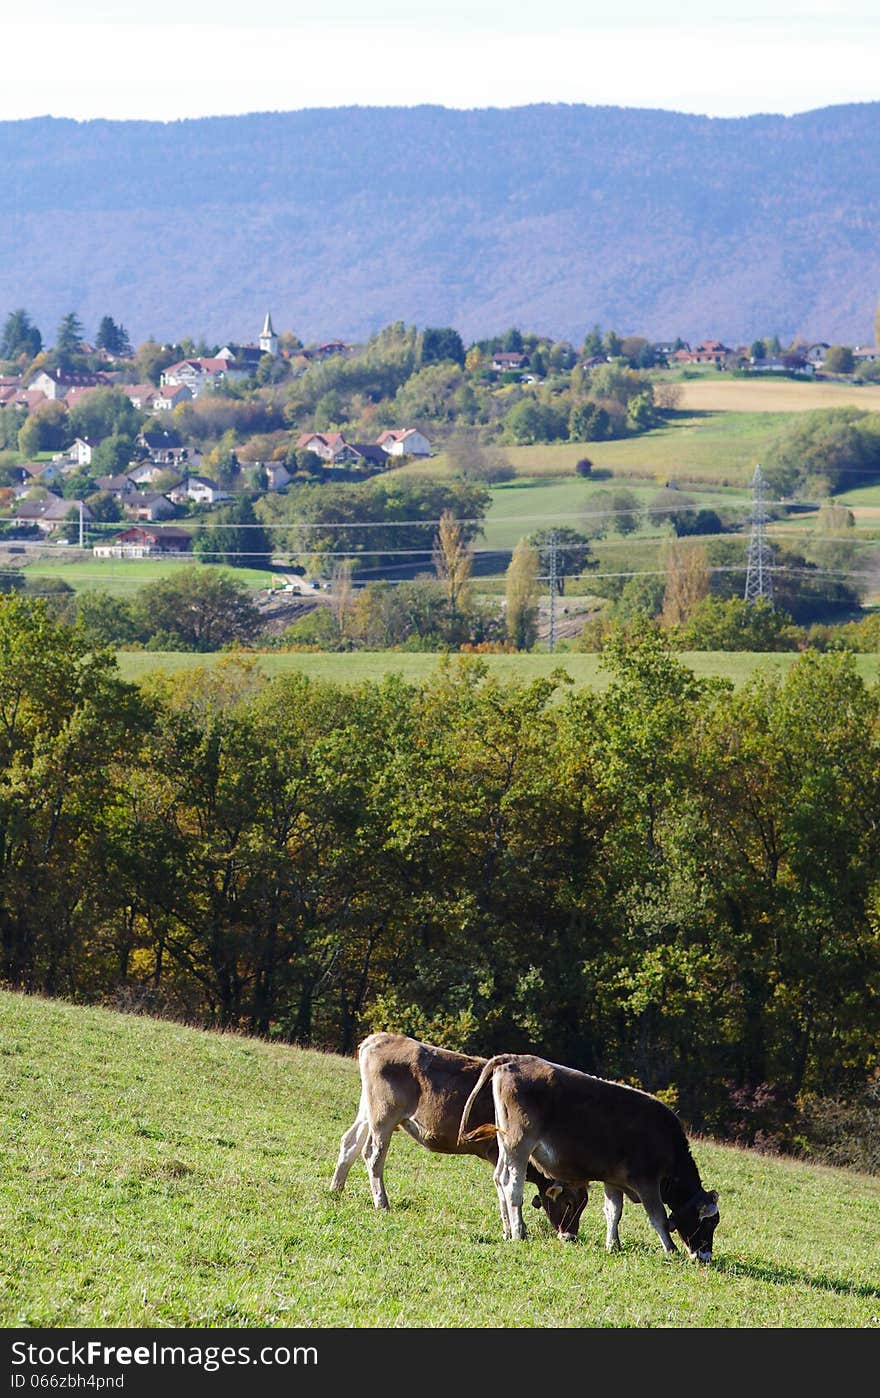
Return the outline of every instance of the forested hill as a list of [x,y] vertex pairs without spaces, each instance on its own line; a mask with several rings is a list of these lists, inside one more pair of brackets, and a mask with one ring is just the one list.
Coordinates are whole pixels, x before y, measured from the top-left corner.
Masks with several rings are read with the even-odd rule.
[[458,111],[433,106],[341,108],[157,123],[40,119],[0,123],[0,313],[23,304],[50,339],[62,314],[76,309],[90,332],[105,312],[122,320],[134,340],[204,334],[210,340],[254,337],[269,305],[277,328],[292,328],[304,339],[363,336],[389,321],[454,325],[468,338],[500,332],[512,324],[576,341],[595,321],[625,332],[743,341],[762,333],[869,344],[880,285],[880,102],[826,108],[799,115],[719,119],[648,110],[564,105]]

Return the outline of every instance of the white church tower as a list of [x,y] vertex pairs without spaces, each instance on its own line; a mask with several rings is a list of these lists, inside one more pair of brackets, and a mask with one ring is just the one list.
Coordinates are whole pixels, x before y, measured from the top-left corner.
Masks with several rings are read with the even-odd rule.
[[277,357],[278,353],[278,338],[273,329],[270,312],[267,310],[263,327],[259,339],[259,347],[263,354],[267,354],[273,357]]

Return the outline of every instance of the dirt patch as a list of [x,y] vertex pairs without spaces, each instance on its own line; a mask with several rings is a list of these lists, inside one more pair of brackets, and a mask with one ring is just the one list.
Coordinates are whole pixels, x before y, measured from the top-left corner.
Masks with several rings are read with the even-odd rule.
[[255,594],[254,602],[260,614],[264,632],[270,636],[279,635],[295,622],[318,607],[329,605],[327,598],[320,595],[303,597],[277,590],[260,591]]

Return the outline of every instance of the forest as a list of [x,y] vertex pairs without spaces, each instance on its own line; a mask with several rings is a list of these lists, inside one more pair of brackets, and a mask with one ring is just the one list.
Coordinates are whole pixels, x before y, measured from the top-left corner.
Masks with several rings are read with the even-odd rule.
[[7,986],[349,1053],[367,1030],[383,1026],[474,1053],[525,1049],[657,1092],[697,1128],[726,1138],[876,1170],[880,967],[880,693],[859,679],[851,655],[803,652],[785,679],[760,674],[737,689],[722,680],[698,680],[647,622],[608,638],[602,656],[610,681],[604,690],[575,689],[561,670],[550,680],[499,684],[476,657],[457,658],[420,686],[395,677],[344,687],[299,676],[264,680],[244,653],[192,674],[122,683],[112,651],[93,648],[82,627],[57,621],[39,599],[0,596],[0,982]]

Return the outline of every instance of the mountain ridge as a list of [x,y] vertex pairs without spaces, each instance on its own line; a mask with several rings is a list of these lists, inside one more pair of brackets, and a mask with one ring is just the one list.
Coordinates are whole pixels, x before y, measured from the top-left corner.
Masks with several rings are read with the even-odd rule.
[[303,339],[362,338],[390,321],[454,325],[469,339],[502,332],[511,324],[578,341],[592,324],[664,338],[747,340],[761,334],[868,343],[880,284],[880,108],[880,101],[821,108],[792,116],[705,117],[656,109],[543,103],[514,108],[341,107],[155,122],[43,117],[0,123],[0,314],[24,304],[50,340],[61,314],[76,309],[91,333],[103,313],[123,321],[134,340],[204,334],[210,341],[254,336],[268,304],[278,328],[293,328]]

